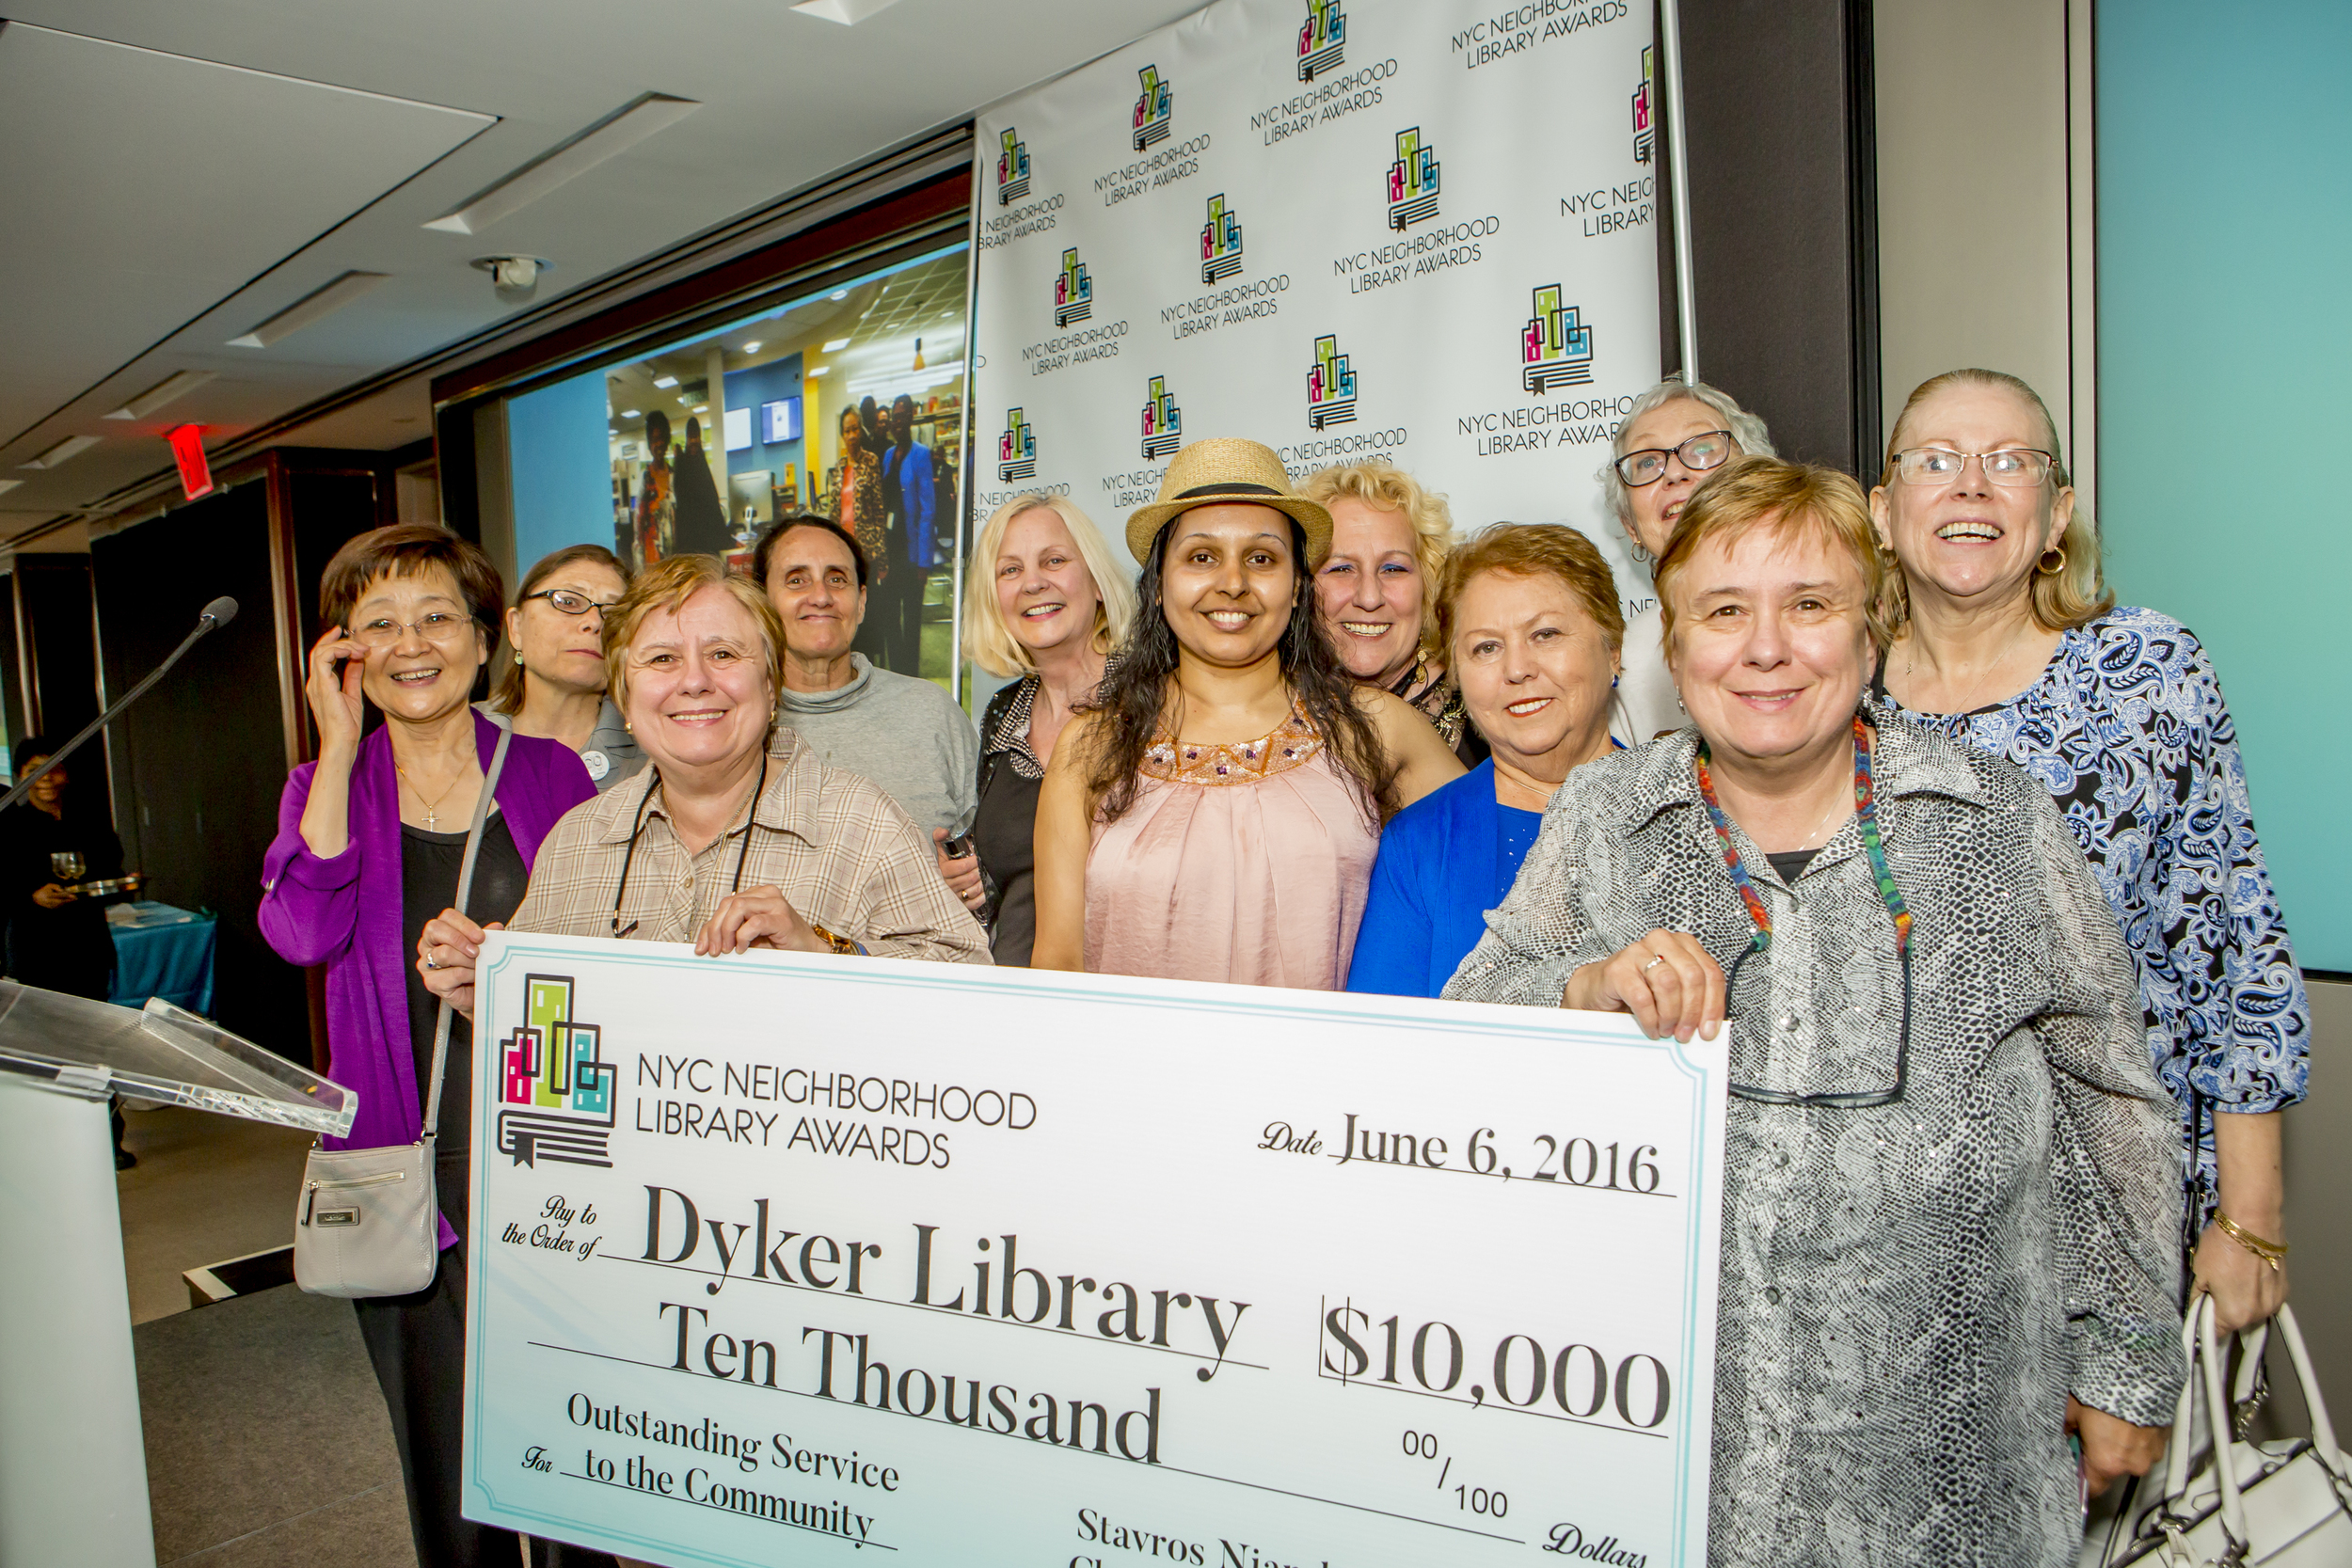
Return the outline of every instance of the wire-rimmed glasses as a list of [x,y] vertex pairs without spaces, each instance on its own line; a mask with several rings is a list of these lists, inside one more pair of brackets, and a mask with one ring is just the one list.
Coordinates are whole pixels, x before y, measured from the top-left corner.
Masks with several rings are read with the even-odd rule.
[[[1906,1091],[1913,1000],[1911,962],[1907,946],[1898,953],[1902,985],[1902,1002],[1893,1085],[1885,1089],[1820,1093],[1799,1093],[1735,1083],[1727,1084],[1727,1092],[1733,1097],[1762,1104],[1842,1110],[1862,1110],[1879,1108],[1900,1101]],[[1769,943],[1752,942],[1734,961],[1724,980],[1726,1009],[1737,979],[1749,958],[1764,950]]]
[[402,623],[386,615],[373,618],[351,628],[351,640],[373,651],[380,651],[397,644],[405,633],[412,631],[425,640],[437,645],[448,646],[460,642],[472,626],[469,617],[453,612],[437,611],[426,614],[418,623]]
[[2050,476],[2056,464],[2054,454],[2036,449],[2008,448],[1987,452],[1963,452],[1937,447],[1916,447],[1895,453],[1895,470],[1903,483],[1911,484],[1945,483],[1960,479],[1971,459],[1979,462],[1988,483],[2008,488],[2035,488]]

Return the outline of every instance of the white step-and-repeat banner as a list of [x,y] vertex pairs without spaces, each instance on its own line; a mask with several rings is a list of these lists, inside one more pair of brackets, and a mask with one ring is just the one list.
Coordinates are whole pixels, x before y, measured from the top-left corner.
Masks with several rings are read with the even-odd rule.
[[1294,475],[1368,456],[1386,456],[1450,498],[1459,530],[1500,521],[1565,521],[1583,529],[1611,556],[1629,610],[1649,601],[1647,573],[1632,571],[1596,480],[1625,408],[1661,375],[1656,238],[1662,149],[1651,127],[1658,92],[1650,8],[1616,0],[1471,4],[1460,0],[1224,0],[979,116],[974,499],[979,515],[1026,490],[1067,493],[1118,546],[1128,512],[1153,499],[1169,452],[1196,436],[1246,436],[1276,448]]

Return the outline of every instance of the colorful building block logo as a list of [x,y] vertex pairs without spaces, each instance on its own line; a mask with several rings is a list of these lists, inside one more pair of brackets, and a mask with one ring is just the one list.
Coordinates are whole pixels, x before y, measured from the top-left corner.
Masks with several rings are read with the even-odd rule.
[[520,1165],[542,1161],[611,1168],[610,1139],[614,1121],[616,1069],[601,1057],[601,1026],[574,1019],[574,979],[566,976],[530,974],[525,977],[524,1022],[501,1042],[500,1107],[496,1127],[496,1148]]
[[1653,47],[1645,47],[1641,51],[1642,79],[1632,96],[1632,111],[1635,156],[1638,163],[1648,164],[1652,161],[1654,142],[1655,78]]
[[1009,483],[1033,479],[1036,469],[1036,438],[1034,427],[1025,421],[1023,408],[1013,407],[1009,410],[1007,428],[1000,436],[998,470],[1001,482]]
[[1440,168],[1433,147],[1423,142],[1419,127],[1396,134],[1396,160],[1389,168],[1387,181],[1388,226],[1401,231],[1438,214]]
[[1181,410],[1167,389],[1165,376],[1152,376],[1148,384],[1148,398],[1141,414],[1142,455],[1146,461],[1155,461],[1175,451],[1181,443]]
[[1134,107],[1131,122],[1132,146],[1139,153],[1169,135],[1172,121],[1172,87],[1160,74],[1156,65],[1147,65],[1138,71],[1142,91]]
[[1323,71],[1343,63],[1347,22],[1340,0],[1307,0],[1307,16],[1296,40],[1296,79],[1308,83]]
[[997,193],[1000,205],[1007,205],[1027,195],[1030,188],[1030,158],[1025,143],[1019,140],[1015,128],[1009,127],[1002,133],[1000,156],[996,167]]
[[1054,319],[1057,328],[1066,327],[1073,322],[1089,318],[1091,313],[1092,286],[1089,269],[1079,259],[1075,247],[1063,251],[1060,270],[1057,277],[1054,289]]
[[1242,267],[1243,231],[1236,214],[1228,207],[1225,196],[1221,193],[1207,198],[1207,223],[1199,235],[1202,282],[1211,286]]
[[1353,422],[1356,417],[1357,374],[1350,367],[1347,356],[1337,351],[1335,335],[1327,335],[1315,339],[1315,360],[1309,372],[1309,422],[1318,432],[1332,424]]
[[1594,329],[1581,322],[1579,308],[1563,306],[1561,286],[1553,284],[1534,290],[1534,314],[1521,330],[1520,344],[1524,388],[1539,395],[1555,387],[1590,384],[1592,377]]

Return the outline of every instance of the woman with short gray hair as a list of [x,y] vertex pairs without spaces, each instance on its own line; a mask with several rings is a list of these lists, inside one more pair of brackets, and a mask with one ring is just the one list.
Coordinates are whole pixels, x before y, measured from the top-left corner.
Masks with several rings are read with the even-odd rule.
[[[1669,378],[1638,397],[1615,434],[1611,461],[1597,474],[1614,519],[1625,533],[1637,562],[1648,565],[1663,554],[1685,503],[1708,472],[1740,456],[1777,456],[1763,420],[1722,391],[1705,384]],[[1624,666],[1613,735],[1621,744],[1636,745],[1687,722],[1664,657],[1660,607],[1654,602],[1629,620],[1624,643]]]

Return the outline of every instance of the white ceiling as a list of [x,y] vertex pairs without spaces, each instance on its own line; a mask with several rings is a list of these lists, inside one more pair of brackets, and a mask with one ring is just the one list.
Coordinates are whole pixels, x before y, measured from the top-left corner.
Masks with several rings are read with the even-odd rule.
[[[0,546],[171,467],[162,431],[193,420],[214,446],[493,325],[510,311],[471,260],[498,252],[548,258],[535,302],[545,303],[1190,12],[1200,0],[903,0],[851,28],[791,11],[787,0],[11,0],[0,40]],[[421,227],[648,91],[698,101],[699,110],[480,233],[459,236]],[[295,432],[298,444],[392,448],[430,434],[421,375]],[[228,341],[350,270],[388,275],[385,283],[262,351]],[[104,420],[103,415],[183,369],[218,375],[144,421]],[[51,471],[21,466],[73,435],[101,439]]]

